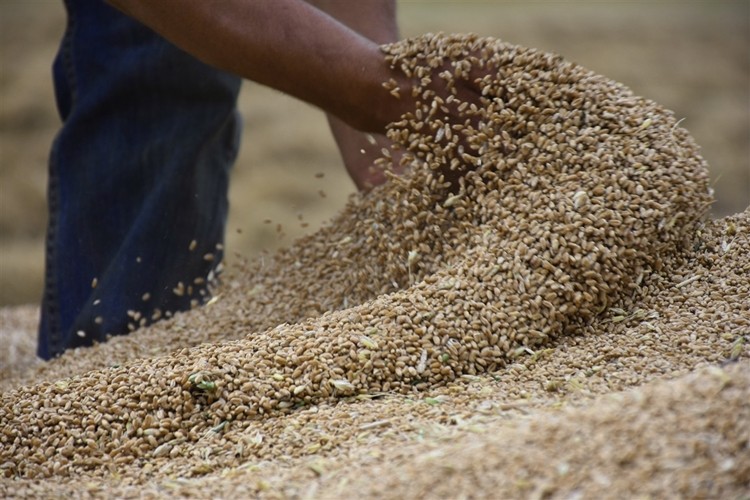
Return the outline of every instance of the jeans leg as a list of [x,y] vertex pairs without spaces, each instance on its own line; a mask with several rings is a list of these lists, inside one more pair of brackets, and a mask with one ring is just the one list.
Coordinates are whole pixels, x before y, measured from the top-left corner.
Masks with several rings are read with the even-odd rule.
[[48,360],[69,348],[105,341],[108,335],[123,334],[170,311],[184,310],[207,299],[206,283],[223,257],[222,246],[228,206],[227,195],[230,169],[237,155],[241,122],[236,106],[241,79],[203,64],[143,26],[99,0],[67,0],[68,26],[52,71],[58,105],[63,124],[50,152],[48,196],[49,204],[45,282],[39,333],[39,356]]

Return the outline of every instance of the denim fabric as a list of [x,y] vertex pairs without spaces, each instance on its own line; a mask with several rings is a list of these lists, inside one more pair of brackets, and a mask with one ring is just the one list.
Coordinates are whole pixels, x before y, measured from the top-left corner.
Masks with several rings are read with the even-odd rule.
[[49,207],[45,283],[39,334],[39,356],[48,360],[66,349],[100,342],[169,311],[189,309],[191,301],[204,302],[207,296],[203,282],[219,263],[228,207],[227,194],[229,174],[237,153],[241,121],[235,107],[241,79],[210,67],[189,56],[147,28],[99,0],[67,0],[68,24],[53,70],[57,102],[63,125],[50,151],[48,193]]

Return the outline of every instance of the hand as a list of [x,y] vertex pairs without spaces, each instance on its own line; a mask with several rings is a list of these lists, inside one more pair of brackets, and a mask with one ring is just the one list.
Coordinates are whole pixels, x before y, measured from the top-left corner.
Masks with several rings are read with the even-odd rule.
[[361,191],[366,191],[385,182],[388,178],[385,172],[390,171],[395,174],[401,174],[405,168],[401,164],[402,150],[394,147],[393,142],[384,135],[365,133],[351,127],[335,116],[328,115],[329,124],[339,149],[345,166],[356,187]]
[[[380,110],[390,110],[394,117],[399,114],[399,118],[392,118],[389,136],[396,140],[418,160],[426,161],[449,182],[454,190],[458,187],[458,182],[465,172],[477,165],[482,148],[481,137],[494,124],[482,122],[491,100],[482,95],[482,90],[494,70],[481,61],[489,59],[473,54],[455,56],[454,60],[446,57],[436,68],[390,68],[399,75],[392,76],[387,85],[392,94],[380,106]],[[399,60],[389,56],[389,60],[395,66],[400,66]]]

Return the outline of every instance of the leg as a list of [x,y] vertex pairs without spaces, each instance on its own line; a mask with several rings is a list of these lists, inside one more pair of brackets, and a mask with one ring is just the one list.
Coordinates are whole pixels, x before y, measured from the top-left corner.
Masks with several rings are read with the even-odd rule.
[[49,165],[49,215],[45,283],[39,335],[39,355],[46,360],[69,348],[105,341],[108,334],[122,334],[169,311],[184,310],[206,298],[206,282],[220,261],[228,206],[227,195],[229,171],[236,156],[241,125],[235,106],[241,79],[206,66],[131,19],[98,0],[67,1],[69,24],[53,69],[57,101],[64,124],[53,145]]

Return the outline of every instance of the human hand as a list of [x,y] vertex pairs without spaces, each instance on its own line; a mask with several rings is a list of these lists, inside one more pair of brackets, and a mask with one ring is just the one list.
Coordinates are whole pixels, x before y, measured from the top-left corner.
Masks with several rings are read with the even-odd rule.
[[483,90],[493,69],[486,66],[487,54],[449,54],[435,60],[430,67],[414,68],[406,65],[412,58],[402,58],[389,52],[390,48],[384,45],[383,50],[392,75],[383,87],[389,92],[388,97],[381,100],[378,109],[390,122],[388,136],[416,159],[426,162],[454,187],[464,172],[477,164],[483,146],[482,142],[483,132],[494,125],[482,121],[492,101],[483,95]]
[[391,140],[383,134],[367,133],[354,129],[338,118],[329,114],[328,119],[331,130],[348,173],[359,191],[366,191],[385,182],[388,178],[386,171],[396,174],[402,173],[406,167],[401,165],[402,150],[395,146]]

